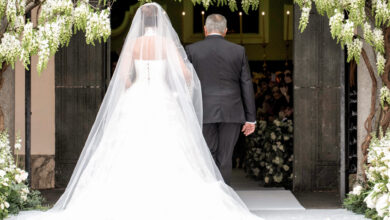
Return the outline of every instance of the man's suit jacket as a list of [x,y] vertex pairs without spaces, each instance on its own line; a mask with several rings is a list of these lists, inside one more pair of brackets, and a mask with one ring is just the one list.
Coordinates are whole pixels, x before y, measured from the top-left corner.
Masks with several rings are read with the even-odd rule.
[[186,49],[188,58],[192,63],[201,82],[204,114],[204,123],[233,123],[256,122],[256,113],[254,93],[251,75],[244,47],[230,42],[226,40],[220,35],[210,35],[203,40],[187,46]]

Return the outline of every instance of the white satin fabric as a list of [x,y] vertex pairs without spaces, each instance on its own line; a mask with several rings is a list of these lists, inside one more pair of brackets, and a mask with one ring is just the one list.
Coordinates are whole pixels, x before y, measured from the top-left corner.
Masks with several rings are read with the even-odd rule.
[[84,220],[88,219],[99,220],[249,220],[260,219],[252,214],[233,190],[225,184],[213,160],[202,134],[201,126],[202,112],[200,84],[192,65],[188,60],[164,10],[158,4],[152,3],[140,7],[135,16],[109,87],[71,179],[64,193],[52,209],[45,212],[34,211],[24,212],[10,219],[27,220],[34,219]]

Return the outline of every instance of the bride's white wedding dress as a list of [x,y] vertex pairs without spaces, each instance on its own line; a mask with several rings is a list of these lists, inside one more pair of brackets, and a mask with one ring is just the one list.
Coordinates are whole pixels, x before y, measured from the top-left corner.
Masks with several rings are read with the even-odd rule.
[[[205,142],[194,106],[197,89],[196,75],[190,75],[188,70],[183,74],[183,65],[178,64],[172,68],[172,56],[150,56],[146,59],[132,53],[130,64],[124,68],[119,67],[116,71],[122,71],[131,66],[131,75],[133,79],[129,88],[118,91],[109,90],[81,157],[66,191],[54,208],[45,212],[32,211],[20,213],[15,219],[64,219],[139,220],[242,220],[260,219],[251,213],[233,190],[223,182]],[[156,31],[145,31],[141,38],[157,37]],[[171,74],[175,71],[180,72],[181,76],[175,77]],[[146,4],[161,10],[157,4]],[[115,105],[110,112],[105,108]],[[116,85],[118,76],[110,86]],[[119,94],[115,99],[113,93]],[[193,78],[185,77],[186,73]],[[133,50],[138,51],[134,45]]]

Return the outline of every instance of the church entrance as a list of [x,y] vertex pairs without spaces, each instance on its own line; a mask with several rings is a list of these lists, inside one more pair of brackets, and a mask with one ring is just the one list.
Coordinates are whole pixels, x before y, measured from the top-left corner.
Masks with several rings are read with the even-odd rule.
[[[227,40],[243,45],[246,49],[252,73],[258,111],[257,133],[247,138],[242,137],[237,144],[233,160],[237,183],[249,181],[259,187],[283,187],[298,192],[326,191],[333,192],[342,198],[348,184],[348,168],[353,166],[354,145],[347,150],[346,143],[353,139],[354,132],[347,132],[354,119],[345,117],[354,108],[349,106],[350,81],[346,81],[346,68],[344,52],[340,48],[331,38],[326,20],[315,13],[306,31],[302,34],[296,29],[300,14],[293,6],[293,0],[275,1],[266,0],[261,2],[260,8],[247,15],[237,12],[230,12],[228,8],[210,8],[208,12],[198,5],[194,7],[190,1],[161,3],[167,12],[184,45],[203,39],[202,28],[205,18],[210,12],[230,13],[228,17],[229,29]],[[61,50],[56,59],[56,187],[65,187],[73,170],[93,122],[119,55],[133,16],[137,8],[137,1],[116,1],[112,13],[112,36],[108,44],[101,44],[94,47],[85,46],[83,36],[78,35],[73,38],[69,47]]]

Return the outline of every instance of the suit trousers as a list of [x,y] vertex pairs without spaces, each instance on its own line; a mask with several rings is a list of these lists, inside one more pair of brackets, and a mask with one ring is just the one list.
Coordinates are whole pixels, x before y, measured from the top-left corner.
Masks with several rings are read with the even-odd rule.
[[208,123],[203,125],[203,134],[216,164],[219,169],[226,184],[230,185],[231,174],[232,170],[232,158],[234,147],[238,139],[240,132],[242,124],[238,123]]

